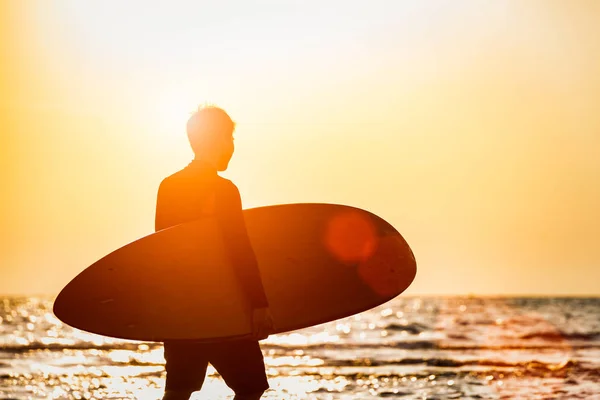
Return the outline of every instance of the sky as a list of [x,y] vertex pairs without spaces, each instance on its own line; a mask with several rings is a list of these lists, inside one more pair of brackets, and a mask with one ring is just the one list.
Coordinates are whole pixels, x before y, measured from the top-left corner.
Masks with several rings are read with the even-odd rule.
[[157,187],[164,177],[185,166],[193,157],[184,131],[187,118],[199,104],[216,104],[227,110],[236,122],[236,153],[225,175],[239,186],[244,207],[301,202],[328,202],[357,206],[376,213],[394,225],[414,249],[419,273],[406,294],[511,295],[600,295],[600,37],[600,3],[593,0],[469,1],[301,1],[145,2],[41,0],[16,1],[0,0],[0,294],[55,294],[79,272],[114,249],[153,232]]

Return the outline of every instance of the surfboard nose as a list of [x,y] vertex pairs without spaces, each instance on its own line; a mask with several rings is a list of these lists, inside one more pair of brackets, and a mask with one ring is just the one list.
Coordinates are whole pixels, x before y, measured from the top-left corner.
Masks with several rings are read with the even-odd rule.
[[390,223],[379,216],[370,212],[366,211],[370,216],[378,231],[380,249],[378,254],[375,254],[373,262],[380,258],[388,263],[392,262],[391,260],[396,260],[397,265],[402,265],[402,271],[401,275],[402,281],[401,285],[405,288],[409,286],[416,276],[417,268],[415,256],[408,243],[395,227]]
[[370,287],[372,291],[382,298],[392,298],[411,284],[416,275],[416,263],[414,256],[403,237],[399,234],[389,234],[378,238],[377,244],[371,256],[360,263],[357,268],[357,273],[361,280]]
[[346,207],[338,213],[330,217],[325,223],[324,245],[331,256],[338,262],[356,270],[359,279],[371,289],[375,297],[384,300],[391,299],[411,284],[416,275],[416,260],[408,244],[397,230],[389,223],[380,217],[370,212],[350,207]]

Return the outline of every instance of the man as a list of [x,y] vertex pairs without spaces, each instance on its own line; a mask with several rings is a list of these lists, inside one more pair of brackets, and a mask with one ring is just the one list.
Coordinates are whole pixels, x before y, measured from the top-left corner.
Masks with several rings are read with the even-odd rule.
[[235,125],[225,110],[215,107],[202,107],[191,116],[187,124],[187,135],[196,157],[188,166],[163,180],[158,191],[155,226],[157,231],[178,224],[194,220],[207,215],[216,215],[220,223],[225,244],[233,266],[253,309],[254,339],[205,344],[189,341],[168,341],[164,343],[167,376],[164,400],[188,399],[192,392],[200,389],[204,380],[208,363],[212,364],[235,394],[237,400],[258,400],[268,387],[263,357],[257,339],[265,338],[272,327],[272,321],[254,253],[247,234],[239,191],[232,182],[219,176],[217,172],[226,170],[234,151],[233,133]]

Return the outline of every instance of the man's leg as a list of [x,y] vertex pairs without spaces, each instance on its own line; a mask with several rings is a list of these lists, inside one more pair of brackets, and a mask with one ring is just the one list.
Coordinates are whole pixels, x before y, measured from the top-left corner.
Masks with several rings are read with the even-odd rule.
[[166,389],[162,400],[189,400],[190,397],[192,393],[191,391],[180,391]]
[[205,352],[203,347],[197,344],[181,341],[170,341],[164,343],[164,355],[166,362],[166,388],[163,400],[188,400],[192,392],[200,390],[205,378],[208,362]]
[[226,383],[235,393],[235,400],[258,400],[269,387],[266,375],[263,356],[258,341],[243,340],[219,343],[215,343],[210,352],[209,361],[221,375]]

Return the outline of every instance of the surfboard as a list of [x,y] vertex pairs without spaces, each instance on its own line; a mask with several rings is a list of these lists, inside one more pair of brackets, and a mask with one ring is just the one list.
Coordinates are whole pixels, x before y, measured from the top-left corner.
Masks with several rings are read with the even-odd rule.
[[[203,341],[220,341],[251,336],[251,309],[227,256],[216,219],[210,216],[202,219],[168,228],[137,240],[105,256],[84,270],[65,286],[54,302],[54,313],[63,322],[78,329],[111,337],[149,341],[184,339]],[[262,279],[277,333],[296,330],[356,314],[387,302],[401,293],[410,285],[416,274],[416,260],[408,244],[394,227],[373,213],[354,207],[332,204],[307,203],[268,206],[243,210],[250,240],[257,258]]]

